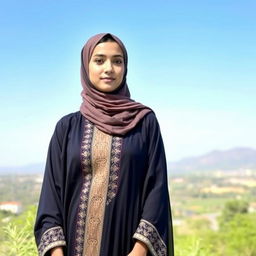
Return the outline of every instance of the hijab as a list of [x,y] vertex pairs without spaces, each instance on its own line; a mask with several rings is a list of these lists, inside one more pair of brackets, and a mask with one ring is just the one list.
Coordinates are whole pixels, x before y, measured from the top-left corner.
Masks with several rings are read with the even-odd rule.
[[[100,130],[108,134],[121,136],[133,129],[146,114],[152,111],[151,109],[131,99],[129,90],[126,81],[128,57],[127,52],[125,47],[119,38],[109,33],[101,33],[90,38],[84,46],[81,53],[81,81],[83,89],[81,94],[83,101],[80,108],[80,112]],[[101,39],[107,35],[113,38],[115,42],[119,45],[123,53],[125,69],[123,79],[119,87],[114,92],[103,92],[96,89],[89,79],[89,63],[94,49]]]

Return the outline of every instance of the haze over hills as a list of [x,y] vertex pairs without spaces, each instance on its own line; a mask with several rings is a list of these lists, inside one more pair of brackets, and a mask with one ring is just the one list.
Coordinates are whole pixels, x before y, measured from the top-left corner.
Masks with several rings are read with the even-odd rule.
[[6,166],[0,167],[0,174],[4,175],[13,174],[39,174],[44,172],[45,164],[46,163],[34,163],[36,164],[32,164],[21,166]]
[[[256,169],[256,150],[251,148],[242,147],[238,148],[234,148],[229,150],[222,151],[218,150],[213,151],[201,156],[191,157],[185,158],[175,162],[168,162],[168,167],[169,173],[173,174],[184,173],[188,173],[196,171],[211,171],[218,170],[229,171],[243,169]],[[0,174],[6,174],[4,175],[13,174],[36,174],[43,173],[44,169],[45,163],[37,163],[24,166],[16,166],[14,167],[10,166],[0,167]]]
[[240,147],[242,148],[233,148],[229,150],[222,151],[220,150],[216,150],[204,155],[196,157],[188,157],[176,162],[168,162],[168,168],[169,172],[174,174],[181,173],[188,173],[196,171],[211,171],[218,170],[227,171],[231,171],[243,169],[256,169],[256,150],[251,148]]

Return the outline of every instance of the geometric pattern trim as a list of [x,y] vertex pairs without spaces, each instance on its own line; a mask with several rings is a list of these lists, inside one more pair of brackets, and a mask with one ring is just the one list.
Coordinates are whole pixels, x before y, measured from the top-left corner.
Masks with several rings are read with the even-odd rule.
[[65,238],[64,235],[63,230],[61,227],[57,226],[49,229],[45,231],[41,238],[40,243],[38,247],[38,250],[39,256],[43,256],[47,253],[46,252],[55,247],[60,246],[65,246],[66,244]]
[[86,119],[85,118],[84,132],[81,145],[81,166],[83,174],[83,183],[81,192],[80,197],[80,202],[78,208],[76,226],[75,243],[73,255],[76,256],[83,256],[83,247],[84,241],[85,227],[87,211],[89,195],[92,177],[91,164],[91,148],[93,133],[93,124]]
[[107,206],[111,201],[115,196],[116,196],[118,188],[118,180],[120,168],[120,164],[122,145],[122,138],[120,137],[114,136],[112,140],[111,154],[110,163],[110,169],[109,180],[107,196]]
[[153,225],[149,222],[143,219],[142,218],[137,229],[134,235],[133,234],[133,238],[137,239],[145,243],[152,254],[154,256],[167,256],[167,248],[165,244],[161,238],[157,230],[154,225]]

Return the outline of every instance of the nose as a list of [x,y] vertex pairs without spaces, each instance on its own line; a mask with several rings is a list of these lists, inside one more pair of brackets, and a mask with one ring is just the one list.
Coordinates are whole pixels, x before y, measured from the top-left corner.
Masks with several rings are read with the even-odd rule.
[[113,66],[111,62],[112,61],[106,61],[105,63],[104,70],[107,74],[108,73],[113,71]]

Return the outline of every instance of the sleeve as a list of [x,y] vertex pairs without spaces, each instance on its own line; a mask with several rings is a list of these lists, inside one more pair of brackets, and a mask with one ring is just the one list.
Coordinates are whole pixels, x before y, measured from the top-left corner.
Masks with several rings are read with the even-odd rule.
[[55,130],[50,142],[45,169],[44,177],[38,208],[36,220],[34,229],[35,237],[38,249],[39,256],[44,256],[49,255],[50,249],[59,246],[65,246],[66,244],[63,228],[63,207],[61,201],[61,186],[63,177],[62,170],[62,149],[63,138],[62,125],[59,121],[56,126]]
[[147,128],[148,152],[148,167],[145,179],[143,192],[144,198],[143,209],[141,219],[136,231],[132,237],[145,243],[149,249],[150,255],[157,256],[174,256],[173,239],[173,235],[171,213],[169,198],[167,178],[167,168],[164,147],[159,126],[155,116],[152,113],[146,124]]

